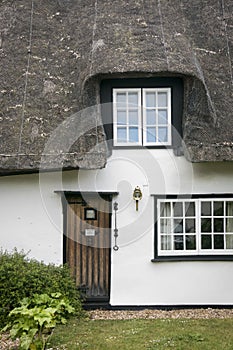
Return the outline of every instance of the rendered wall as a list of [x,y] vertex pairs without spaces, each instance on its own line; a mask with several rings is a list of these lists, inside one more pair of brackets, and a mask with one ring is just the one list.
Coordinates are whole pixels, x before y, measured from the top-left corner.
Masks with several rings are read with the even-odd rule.
[[[110,304],[115,305],[171,305],[194,304],[233,304],[233,281],[230,277],[233,269],[233,262],[164,262],[152,263],[151,260],[154,256],[153,248],[154,230],[154,211],[153,194],[224,193],[233,193],[233,163],[225,163],[191,164],[182,157],[175,157],[171,150],[163,150],[114,150],[105,169],[73,171],[62,173],[45,173],[37,175],[23,175],[0,178],[1,235],[0,246],[9,251],[15,247],[29,251],[29,256],[41,260],[58,264],[62,263],[62,246],[63,220],[61,200],[60,195],[53,192],[57,190],[88,191],[108,191],[119,192],[118,196],[112,200],[118,203],[117,223],[119,231],[118,243],[119,251],[112,251],[111,280],[111,289]],[[135,211],[135,203],[132,198],[133,189],[139,185],[144,196],[139,203],[139,211]],[[114,216],[112,225],[114,228]]]
[[0,233],[0,247],[9,251],[13,250],[16,247],[19,251],[22,250],[30,256],[46,263],[51,262],[57,264],[62,264],[62,213],[61,202],[59,196],[53,192],[55,183],[54,182],[55,175],[49,172],[46,176],[46,181],[43,182],[43,196],[42,196],[39,179],[39,175],[22,175],[0,178],[0,206],[1,210],[0,217],[1,226]]

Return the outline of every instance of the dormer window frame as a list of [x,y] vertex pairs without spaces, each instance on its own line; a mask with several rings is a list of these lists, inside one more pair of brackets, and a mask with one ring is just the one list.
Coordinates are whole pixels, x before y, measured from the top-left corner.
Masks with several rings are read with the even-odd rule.
[[172,135],[171,131],[172,127],[171,122],[171,88],[119,88],[113,89],[113,142],[114,146],[162,146],[171,146],[172,140]]
[[[156,77],[132,78],[127,78],[103,79],[100,84],[100,98],[102,113],[102,119],[107,141],[108,141],[109,150],[114,149],[153,148],[157,149],[162,148],[173,148],[175,155],[177,150],[181,148],[182,134],[182,123],[184,94],[184,88],[183,79],[180,77]],[[168,89],[169,93],[169,110],[168,114],[169,125],[168,140],[165,142],[157,142],[146,140],[145,134],[146,130],[145,126],[146,109],[141,107],[141,126],[139,122],[142,133],[142,138],[139,137],[135,142],[128,142],[127,138],[125,142],[118,142],[116,138],[116,107],[114,107],[114,91],[136,91],[139,89],[141,92],[141,101],[143,98],[143,91],[159,91],[161,88],[161,91]]]

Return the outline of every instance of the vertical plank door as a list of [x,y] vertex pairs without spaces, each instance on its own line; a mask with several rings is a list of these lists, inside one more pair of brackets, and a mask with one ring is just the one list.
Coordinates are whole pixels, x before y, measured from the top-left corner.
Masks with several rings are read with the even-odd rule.
[[[101,197],[93,195],[84,201],[82,197],[69,198],[67,205],[67,217],[65,237],[65,251],[66,261],[69,265],[76,281],[77,287],[79,287],[87,301],[93,299],[102,301],[109,299],[110,285],[110,225],[111,213],[110,215],[111,202],[108,197]],[[92,219],[85,218],[86,209],[92,209],[96,211],[96,218]]]

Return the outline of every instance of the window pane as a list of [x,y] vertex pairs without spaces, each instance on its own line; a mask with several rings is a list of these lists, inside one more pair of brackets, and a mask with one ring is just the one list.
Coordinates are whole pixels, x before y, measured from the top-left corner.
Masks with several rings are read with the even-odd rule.
[[186,243],[186,250],[195,250],[196,248],[196,237],[193,235],[189,235],[185,237]]
[[219,219],[214,218],[214,232],[224,232],[224,228],[223,221],[224,219],[223,218],[219,218]]
[[159,127],[158,130],[158,137],[160,142],[167,142],[168,140],[168,132],[167,127]]
[[233,235],[226,235],[226,249],[233,249]]
[[174,233],[183,233],[183,220],[181,219],[174,219]]
[[214,235],[214,249],[224,249],[224,235]]
[[183,203],[181,202],[177,202],[173,203],[173,215],[176,217],[182,217],[183,215]]
[[209,218],[202,218],[201,221],[201,232],[212,232],[212,230],[211,219]]
[[126,92],[122,93],[124,92],[120,93],[117,93],[116,99],[117,103],[117,107],[119,105],[123,106],[121,105],[125,106],[126,104]]
[[126,128],[118,128],[117,131],[117,141],[120,142],[126,142],[127,140],[127,133]]
[[202,235],[201,238],[201,249],[212,249],[212,239],[211,235]]
[[156,111],[152,109],[153,110],[147,110],[146,113],[146,121],[147,125],[156,125]]
[[156,105],[156,96],[155,92],[146,92],[146,107],[155,107]]
[[161,250],[170,250],[172,249],[172,245],[171,236],[161,236]]
[[177,250],[182,250],[184,249],[184,245],[183,236],[181,235],[177,235],[175,236],[174,237],[174,249]]
[[128,102],[129,106],[134,106],[132,105],[137,106],[138,104],[138,93],[134,92],[129,92],[128,95]]
[[129,130],[129,141],[132,142],[138,142],[138,128],[136,127],[130,127]]
[[126,125],[126,111],[117,111],[117,124],[120,125]]
[[167,110],[159,110],[158,113],[158,124],[166,124],[168,123],[168,119]]
[[162,233],[171,234],[171,219],[161,219],[160,222],[160,232]]
[[156,128],[149,127],[148,129],[147,127],[147,142],[156,142]]
[[163,217],[167,217],[171,216],[171,206],[170,202],[166,202],[164,203],[160,203],[160,215]]
[[232,232],[233,234],[233,218],[227,218],[226,221],[226,232]]
[[227,201],[226,204],[226,215],[229,216],[233,216],[233,202],[231,201]]
[[220,201],[216,201],[218,202],[214,202],[214,215],[217,216],[223,216],[224,214],[224,202]]
[[138,125],[138,112],[137,110],[133,111],[135,110],[129,110],[129,124],[132,125]]
[[194,233],[196,232],[195,225],[195,219],[186,219],[185,222],[185,232],[188,233]]
[[211,213],[211,202],[202,202],[201,205],[201,215],[204,216],[209,216],[213,215]]
[[186,202],[185,205],[185,216],[195,216],[195,203],[191,202]]
[[167,105],[167,93],[165,92],[158,92],[158,107],[166,107]]

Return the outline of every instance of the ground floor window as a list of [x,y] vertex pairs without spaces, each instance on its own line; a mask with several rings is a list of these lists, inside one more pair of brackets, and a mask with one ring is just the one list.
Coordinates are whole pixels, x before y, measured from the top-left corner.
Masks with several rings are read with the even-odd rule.
[[233,198],[208,198],[184,198],[180,199],[176,198],[157,198],[156,205],[157,218],[156,227],[157,235],[156,239],[157,247],[157,256],[164,256],[191,255],[229,255],[233,254]]

